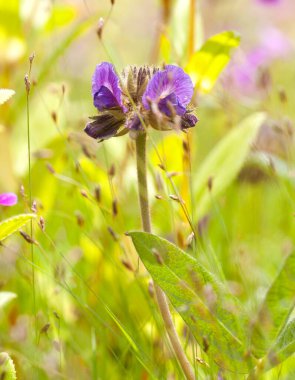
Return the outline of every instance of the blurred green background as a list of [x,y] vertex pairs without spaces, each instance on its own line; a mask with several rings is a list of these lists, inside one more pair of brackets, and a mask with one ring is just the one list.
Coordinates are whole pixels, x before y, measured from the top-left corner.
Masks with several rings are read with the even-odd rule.
[[[188,0],[117,0],[113,6],[109,0],[12,0],[0,3],[0,87],[13,89],[17,94],[0,107],[0,192],[15,191],[20,198],[17,206],[0,210],[1,219],[30,210],[28,177],[27,102],[24,78],[29,71],[29,56],[34,55],[30,77],[31,83],[29,103],[32,167],[32,196],[39,216],[45,219],[45,231],[34,224],[34,263],[30,252],[32,247],[18,234],[2,242],[0,250],[0,286],[2,291],[14,292],[18,297],[0,309],[0,351],[7,351],[14,360],[19,379],[181,379],[181,372],[168,349],[147,273],[139,262],[126,231],[141,229],[137,197],[134,144],[128,135],[98,144],[82,132],[89,116],[96,114],[91,95],[91,77],[96,64],[104,60],[113,62],[119,72],[127,65],[174,63],[186,67],[191,55],[211,36],[225,30],[234,30],[241,35],[241,44],[232,54],[232,59],[211,91],[196,91],[194,102],[199,122],[188,134],[149,132],[149,173],[153,228],[155,232],[188,250],[221,279],[226,281],[231,291],[241,299],[249,313],[255,310],[287,254],[294,250],[295,236],[294,218],[295,152],[294,147],[295,87],[294,22],[295,2],[284,0],[270,7],[254,0],[206,0],[193,2]],[[210,201],[203,210],[197,201],[195,175],[214,146],[234,129],[241,119],[257,111],[265,111],[267,116],[238,171]],[[197,360],[207,360],[188,334],[180,318],[175,316],[176,323],[198,370],[200,379],[216,379],[218,374]],[[196,246],[191,248],[187,241],[192,230],[179,204],[168,196],[176,193],[160,167],[157,149],[186,205],[189,216],[198,233]],[[266,379],[293,379],[295,375],[295,356],[265,375]],[[96,35],[99,17],[105,20],[101,41]],[[232,169],[221,162],[216,171],[225,174]],[[237,379],[236,375],[225,374],[225,378]],[[190,156],[184,148],[188,142],[190,146]],[[32,279],[32,267],[35,275],[34,285]]]

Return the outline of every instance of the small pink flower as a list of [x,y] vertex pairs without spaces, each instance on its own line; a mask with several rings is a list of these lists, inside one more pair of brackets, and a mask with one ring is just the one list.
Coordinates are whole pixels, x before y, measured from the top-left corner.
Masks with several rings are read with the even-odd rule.
[[260,2],[263,5],[276,5],[282,2],[281,0],[257,0],[259,4]]
[[12,206],[16,204],[17,202],[17,195],[13,193],[3,193],[1,194],[0,195],[0,205],[5,206]]

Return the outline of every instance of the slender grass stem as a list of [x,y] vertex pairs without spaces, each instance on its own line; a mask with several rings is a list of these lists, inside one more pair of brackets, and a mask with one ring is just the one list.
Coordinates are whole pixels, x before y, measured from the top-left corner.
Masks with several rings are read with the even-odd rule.
[[[32,190],[31,167],[31,150],[30,127],[30,86],[31,86],[30,82],[29,75],[25,75],[26,97],[26,102],[27,124],[27,145],[28,167],[28,172],[29,182],[28,186],[29,196],[29,207],[32,208]],[[36,301],[35,278],[35,269],[33,264],[31,268],[32,272],[32,277],[33,299],[33,307],[35,331],[35,337],[37,343],[38,341],[37,317],[36,305]],[[31,258],[32,263],[34,264],[34,244],[30,244]],[[33,241],[33,222],[31,219],[30,224],[30,236]],[[30,62],[30,73],[31,71],[31,60]]]
[[189,49],[189,58],[193,55],[195,47],[195,19],[196,5],[196,1],[198,0],[190,0],[189,20],[189,46],[188,51]]
[[[160,287],[154,284],[156,296],[166,331],[168,335],[175,355],[179,362],[187,380],[195,380],[196,378],[192,367],[183,349],[178,335],[174,325],[165,293],[161,289]],[[139,198],[141,213],[142,225],[145,232],[151,232],[151,222],[148,197],[147,175],[146,164],[146,132],[139,134],[136,140],[136,150],[137,174]]]

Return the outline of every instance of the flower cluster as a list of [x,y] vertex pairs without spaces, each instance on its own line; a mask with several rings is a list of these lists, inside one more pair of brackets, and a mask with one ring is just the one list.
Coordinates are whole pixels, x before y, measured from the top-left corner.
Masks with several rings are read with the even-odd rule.
[[198,120],[189,106],[194,91],[191,79],[181,68],[173,65],[167,65],[162,69],[146,67],[130,67],[123,71],[121,79],[116,73],[113,65],[107,62],[103,62],[96,67],[92,81],[92,92],[94,105],[100,113],[98,116],[91,117],[92,121],[86,125],[85,131],[90,137],[101,140],[116,136],[120,136],[129,132],[131,136],[135,136],[149,126],[159,130],[179,129],[184,130],[195,126]]

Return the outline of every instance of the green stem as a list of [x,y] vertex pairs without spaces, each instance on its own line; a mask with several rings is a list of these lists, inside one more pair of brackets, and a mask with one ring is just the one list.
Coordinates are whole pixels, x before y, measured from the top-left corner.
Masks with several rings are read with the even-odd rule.
[[195,48],[195,20],[196,4],[196,0],[190,0],[189,20],[189,42],[188,46],[189,54],[189,59],[190,59],[194,52]]
[[[29,208],[31,211],[32,203],[32,190],[31,167],[31,151],[30,128],[30,108],[29,99],[30,87],[30,83],[28,82],[26,90],[27,122],[27,145],[28,165],[28,169],[29,185],[28,183],[29,191]],[[30,244],[31,257],[32,265],[32,271],[33,303],[34,322],[35,328],[35,335],[36,343],[38,338],[37,319],[36,303],[35,274],[35,270],[34,266],[35,262],[34,257],[34,245]],[[30,236],[33,241],[33,222],[31,219],[30,224]],[[29,77],[27,80],[29,81]]]
[[[192,367],[181,345],[181,343],[173,322],[171,314],[165,293],[161,289],[160,287],[154,284],[156,296],[166,331],[169,337],[175,355],[179,362],[187,380],[195,380],[196,378]],[[136,150],[137,170],[137,174],[139,197],[141,212],[142,225],[145,232],[151,233],[151,227],[148,194],[146,160],[146,132],[139,134],[136,140]]]

